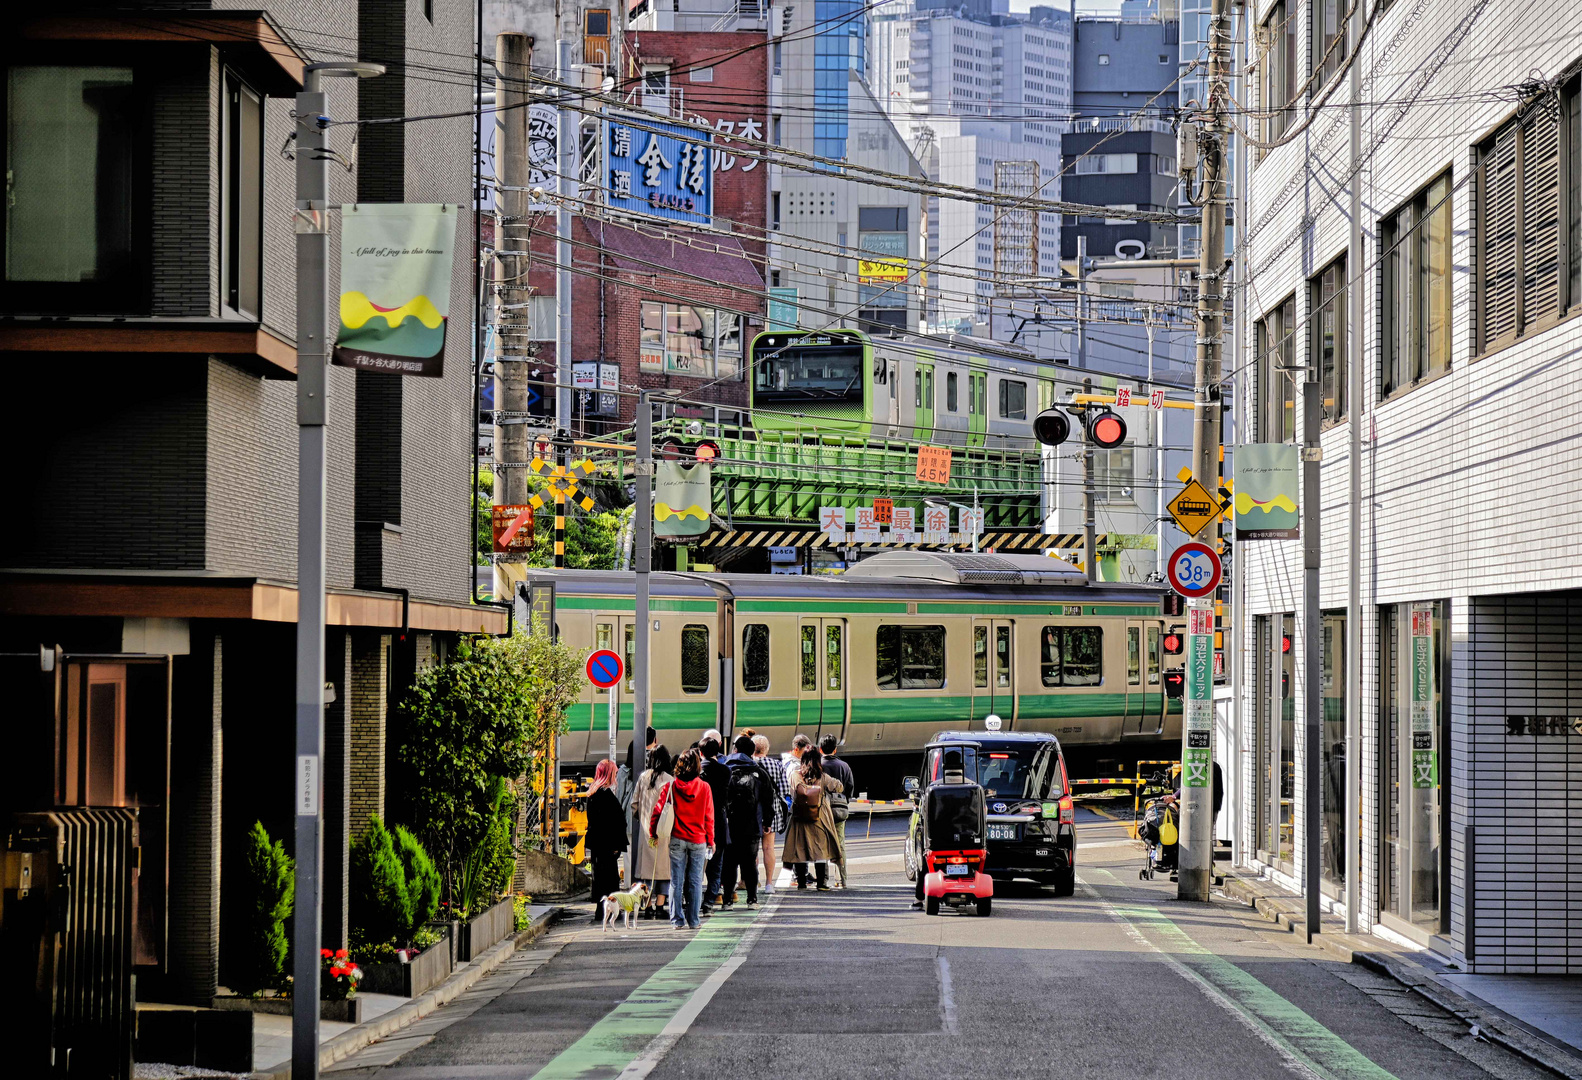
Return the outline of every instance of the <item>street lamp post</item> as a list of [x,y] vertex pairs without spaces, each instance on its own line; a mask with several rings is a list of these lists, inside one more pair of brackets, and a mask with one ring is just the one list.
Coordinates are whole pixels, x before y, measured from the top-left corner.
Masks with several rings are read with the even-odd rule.
[[303,90],[296,95],[293,117],[295,128],[296,198],[294,220],[297,255],[297,405],[299,438],[298,547],[298,596],[295,701],[295,878],[292,977],[292,1077],[313,1080],[319,1076],[319,1002],[321,919],[321,803],[323,744],[325,616],[325,530],[327,366],[330,356],[327,328],[329,214],[326,98],[321,86],[322,76],[367,77],[384,73],[383,65],[350,62],[308,64],[304,69]]

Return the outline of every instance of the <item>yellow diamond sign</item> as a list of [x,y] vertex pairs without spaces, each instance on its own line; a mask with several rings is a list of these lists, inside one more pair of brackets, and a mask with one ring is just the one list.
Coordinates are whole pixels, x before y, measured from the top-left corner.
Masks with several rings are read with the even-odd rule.
[[1217,498],[1195,478],[1188,480],[1182,491],[1166,507],[1179,528],[1190,537],[1195,537],[1206,527],[1219,517],[1222,509]]

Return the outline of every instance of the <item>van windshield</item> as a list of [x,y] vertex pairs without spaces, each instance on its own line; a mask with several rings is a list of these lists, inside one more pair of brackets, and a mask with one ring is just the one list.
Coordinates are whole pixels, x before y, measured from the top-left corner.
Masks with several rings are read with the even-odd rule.
[[988,797],[1035,799],[1057,798],[1064,793],[1064,780],[1054,742],[997,747],[984,747],[979,753],[979,782]]

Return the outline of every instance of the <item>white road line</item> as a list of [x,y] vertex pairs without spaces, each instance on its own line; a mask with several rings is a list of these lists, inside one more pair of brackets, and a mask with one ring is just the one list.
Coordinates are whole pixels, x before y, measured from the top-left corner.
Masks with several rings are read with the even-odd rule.
[[686,1033],[691,1025],[711,1001],[715,994],[742,964],[762,934],[779,903],[778,891],[766,901],[758,917],[741,938],[726,961],[699,986],[685,1004],[650,1042],[643,1052],[623,1069],[616,1080],[644,1080]]
[[1217,1005],[1279,1056],[1286,1068],[1308,1080],[1324,1080],[1271,1032],[1199,975],[1153,943],[1090,884],[1079,876],[1078,884],[1084,895],[1096,900],[1106,915],[1120,926],[1127,936],[1157,956],[1178,975],[1195,986],[1212,1002]]
[[958,1030],[957,1010],[953,990],[953,986],[948,958],[942,953],[936,957],[940,981],[940,1005],[944,1032],[948,1034],[956,1034]]

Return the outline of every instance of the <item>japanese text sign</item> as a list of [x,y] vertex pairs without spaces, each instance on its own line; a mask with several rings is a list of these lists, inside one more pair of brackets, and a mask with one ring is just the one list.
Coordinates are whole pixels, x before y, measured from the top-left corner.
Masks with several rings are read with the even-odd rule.
[[833,543],[844,543],[846,539],[846,511],[844,507],[822,506],[819,512],[819,528],[829,539]]
[[943,544],[948,542],[949,536],[949,511],[948,507],[925,506],[923,513],[924,528],[923,537],[925,543],[936,544]]
[[679,221],[706,224],[712,220],[713,171],[711,167],[711,135],[686,125],[643,119],[640,124],[615,118],[605,120],[608,173],[606,180],[608,205],[613,209]]
[[885,525],[891,524],[894,508],[893,499],[886,497],[874,498],[873,505],[874,518],[878,524]]
[[1156,389],[1151,392],[1149,400],[1149,407],[1154,410],[1159,411],[1164,409],[1166,397],[1164,389]]
[[948,484],[950,478],[951,450],[947,447],[920,446],[918,449],[915,476],[918,481],[941,484]]
[[534,544],[533,509],[531,505],[493,505],[492,513],[493,552],[500,553],[530,551]]
[[893,542],[910,544],[916,542],[917,536],[915,529],[915,512],[912,508],[898,507],[893,510],[891,522],[891,538]]
[[958,512],[958,531],[966,536],[981,535],[984,530],[984,513],[982,509],[974,510],[963,507]]
[[854,535],[855,540],[860,543],[876,543],[880,541],[881,535],[875,510],[871,507],[858,507],[856,511],[856,525]]
[[1115,405],[1118,407],[1126,407],[1131,405],[1131,391],[1129,387],[1123,386],[1117,386],[1116,391],[1116,398]]

